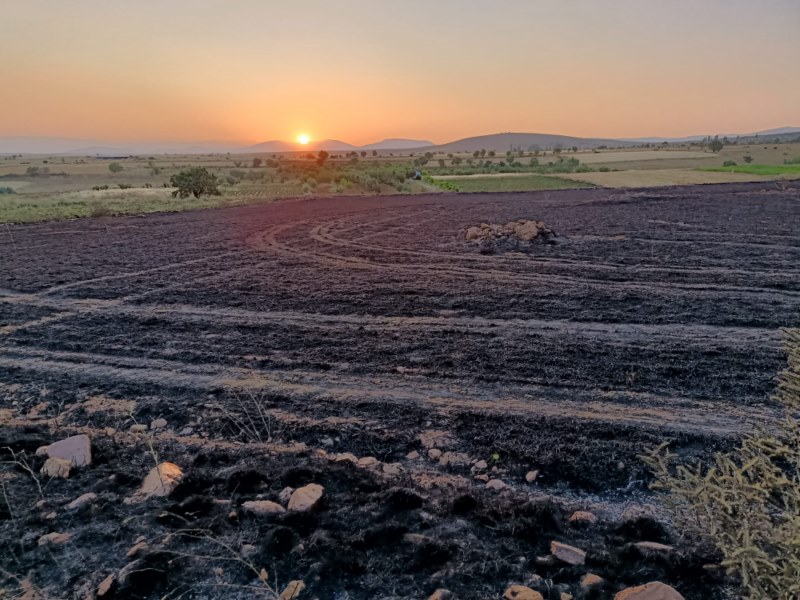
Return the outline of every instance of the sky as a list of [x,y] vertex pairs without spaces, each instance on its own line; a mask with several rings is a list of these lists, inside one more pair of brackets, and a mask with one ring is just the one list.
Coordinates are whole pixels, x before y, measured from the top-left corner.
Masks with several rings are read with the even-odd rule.
[[301,0],[2,0],[0,23],[0,136],[52,136],[114,141],[155,140],[260,142],[275,139],[293,140],[303,132],[316,139],[333,138],[360,145],[389,137],[425,139],[441,143],[468,136],[510,131],[597,137],[679,136],[712,133],[733,133],[800,125],[800,0]]

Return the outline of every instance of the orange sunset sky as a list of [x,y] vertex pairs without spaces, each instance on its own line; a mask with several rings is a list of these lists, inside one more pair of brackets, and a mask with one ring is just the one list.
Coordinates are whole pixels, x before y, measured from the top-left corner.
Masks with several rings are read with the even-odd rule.
[[406,137],[443,142],[466,136],[505,131],[543,132],[582,136],[634,137],[743,132],[800,124],[800,3],[796,0],[491,0],[306,0],[302,1],[240,0],[3,0],[0,10],[0,136],[55,136],[118,140],[225,140],[252,143],[273,139],[295,139],[299,132],[361,144],[389,137]]

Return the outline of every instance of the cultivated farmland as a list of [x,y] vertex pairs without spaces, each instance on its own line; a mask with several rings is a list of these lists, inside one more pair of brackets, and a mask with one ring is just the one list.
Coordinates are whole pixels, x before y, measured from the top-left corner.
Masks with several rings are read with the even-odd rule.
[[[800,183],[767,183],[629,190],[570,190],[509,194],[449,194],[294,200],[244,207],[3,227],[0,231],[0,429],[17,460],[3,471],[2,568],[53,590],[93,591],[101,580],[136,560],[136,567],[114,580],[115,598],[170,597],[225,587],[230,598],[253,598],[251,566],[267,569],[260,582],[277,588],[300,578],[318,598],[423,597],[444,586],[463,599],[496,598],[514,580],[578,597],[587,568],[603,577],[606,592],[653,579],[671,584],[689,600],[725,599],[727,583],[720,571],[703,568],[719,556],[671,530],[638,455],[667,440],[683,457],[706,459],[713,450],[727,448],[756,424],[769,426],[778,413],[770,398],[776,373],[785,366],[779,328],[800,325]],[[38,477],[37,448],[75,433],[91,437],[94,460],[67,479]],[[556,233],[548,242],[491,249],[464,238],[464,229],[484,223],[503,224],[521,219],[541,220]],[[134,499],[143,478],[160,460],[177,464],[185,476],[171,493],[142,504]],[[256,509],[258,501],[285,505],[285,489],[322,485],[325,493],[313,512]],[[60,569],[41,559],[36,540],[50,530],[70,533],[54,550]],[[586,550],[586,565],[548,558],[553,540]],[[573,510],[590,510],[599,521],[582,528],[568,522]],[[90,508],[64,510],[65,504],[88,492],[96,495]],[[668,543],[669,550],[646,551],[638,542]],[[22,513],[14,507],[39,501],[40,510]]]

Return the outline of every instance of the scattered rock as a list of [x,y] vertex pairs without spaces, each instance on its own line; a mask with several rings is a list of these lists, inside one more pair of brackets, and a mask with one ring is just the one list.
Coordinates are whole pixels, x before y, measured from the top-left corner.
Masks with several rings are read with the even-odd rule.
[[72,463],[68,460],[56,457],[51,457],[47,459],[42,467],[40,472],[45,475],[52,478],[62,478],[67,479],[71,473]]
[[470,456],[464,453],[452,452],[444,452],[439,458],[440,465],[445,466],[468,466],[470,463]]
[[391,476],[397,476],[401,474],[403,469],[401,465],[397,463],[391,463],[387,464],[383,464],[382,469],[384,474]]
[[672,546],[650,541],[643,541],[633,544],[637,549],[644,554],[648,555],[662,555],[671,553],[673,549]]
[[82,495],[77,498],[68,504],[66,508],[70,510],[79,510],[84,508],[95,502],[97,498],[97,494],[90,492]]
[[166,428],[168,424],[167,420],[163,418],[157,418],[151,422],[150,427],[151,430],[154,430]]
[[530,470],[532,471],[527,472],[525,476],[525,479],[527,483],[533,483],[537,478],[539,474],[539,470]]
[[586,556],[586,552],[576,547],[561,543],[562,542],[552,541],[550,546],[551,554],[560,560],[566,563],[574,566],[584,564]]
[[147,431],[147,425],[143,424],[134,424],[128,429],[132,433],[142,433]]
[[37,542],[39,546],[52,545],[62,545],[66,543],[71,539],[72,535],[68,533],[52,532],[53,533],[46,534],[40,537]]
[[412,460],[416,460],[420,458],[420,456],[419,452],[415,451],[410,451],[406,456],[407,459]]
[[565,592],[561,592],[560,595],[560,600],[573,600],[573,595],[569,593]]
[[461,231],[459,236],[464,240],[481,244],[482,249],[486,248],[494,251],[498,245],[503,249],[512,250],[518,248],[520,243],[529,244],[536,242],[554,243],[556,236],[555,232],[549,228],[541,221],[523,220],[509,222],[505,225],[483,223],[478,226],[473,226]]
[[623,512],[619,519],[620,523],[626,523],[635,522],[644,519],[655,519],[655,512],[654,508],[650,506],[633,504],[627,507]]
[[266,515],[277,514],[285,512],[285,508],[281,505],[275,502],[266,500],[256,500],[254,501],[247,501],[242,504],[242,508],[247,512],[257,515]]
[[593,573],[586,573],[581,580],[580,584],[583,589],[589,589],[594,587],[601,586],[605,581],[603,578]]
[[615,595],[614,600],[685,600],[683,596],[673,588],[660,582],[651,582],[644,585],[626,589],[621,591]]
[[486,460],[481,460],[477,462],[476,462],[474,466],[477,470],[485,470],[488,468],[488,464]]
[[377,468],[380,464],[380,460],[379,462],[377,458],[371,456],[363,457],[356,462],[357,466],[364,468]]
[[295,488],[287,486],[279,493],[279,499],[282,504],[288,504],[289,501]]
[[129,549],[126,555],[128,558],[132,558],[136,556],[140,552],[144,550],[148,547],[147,543],[143,540],[137,540],[135,544]]
[[456,600],[456,596],[448,590],[444,589],[438,589],[430,596],[429,596],[428,600]]
[[103,579],[98,586],[96,592],[96,597],[102,597],[110,592],[115,580],[114,575],[112,574]]
[[489,475],[485,474],[480,474],[475,476],[475,479],[478,480],[485,482],[488,482],[490,479]]
[[511,585],[505,592],[503,596],[504,600],[544,600],[542,595],[538,592],[528,587],[520,585]]
[[305,486],[297,489],[291,495],[288,505],[288,510],[301,511],[307,511],[316,507],[324,494],[324,488],[318,484],[309,484]]
[[296,580],[288,582],[289,583],[280,595],[278,600],[294,600],[300,596],[300,595],[306,587],[304,581],[300,580]]
[[243,557],[248,559],[253,557],[257,555],[258,551],[258,547],[254,545],[250,544],[244,544],[241,549],[241,553]]
[[419,439],[423,446],[424,447],[429,449],[434,448],[446,448],[450,446],[454,443],[454,440],[449,432],[438,430],[427,430],[419,433]]
[[504,482],[498,479],[490,479],[486,484],[486,488],[498,491],[505,489],[508,486]]
[[162,497],[171,494],[183,478],[183,473],[179,467],[173,463],[167,462],[162,462],[158,466],[151,469],[145,478],[139,490],[130,498],[125,502],[132,503],[142,502],[151,497]]
[[432,448],[428,451],[428,455],[431,460],[437,460],[441,457],[443,453],[440,449],[436,448]]
[[597,517],[593,513],[586,511],[575,511],[569,518],[569,523],[575,525],[589,525],[593,524],[597,522]]
[[185,427],[180,430],[178,434],[182,436],[187,436],[191,435],[194,431],[192,427]]
[[116,579],[120,586],[124,587],[128,585],[129,579],[131,574],[139,570],[142,565],[142,559],[138,559],[129,563],[120,569],[117,574]]
[[354,454],[350,453],[340,453],[335,455],[334,456],[334,462],[350,462],[354,464],[358,464],[358,458]]
[[90,440],[87,435],[81,434],[64,439],[44,447],[37,450],[37,454],[45,454],[49,457],[53,458],[57,458],[69,461],[73,466],[78,467],[89,465],[92,461]]

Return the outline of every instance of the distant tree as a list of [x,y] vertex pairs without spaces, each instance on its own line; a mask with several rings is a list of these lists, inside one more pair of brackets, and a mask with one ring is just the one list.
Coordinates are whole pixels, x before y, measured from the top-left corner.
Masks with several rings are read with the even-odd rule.
[[361,151],[361,153],[360,153],[362,158],[366,157],[367,156],[367,152],[365,151]]
[[478,158],[480,156],[480,152],[479,150],[475,150],[473,153],[473,158]]
[[317,158],[317,163],[319,166],[323,166],[326,161],[329,157],[330,156],[328,152],[324,150],[320,150],[318,153]]
[[560,156],[562,149],[560,146],[555,146],[553,149],[553,153]]
[[195,167],[188,170],[179,172],[171,177],[170,182],[173,187],[178,188],[171,193],[173,197],[187,198],[192,194],[196,199],[203,195],[222,195],[218,189],[218,180],[216,176],[208,172],[207,168],[199,167]]
[[233,163],[236,168],[240,168],[242,166],[243,162],[244,161],[238,160],[234,160]]
[[577,146],[573,146],[572,149],[573,153],[577,153],[578,152],[578,148]]
[[252,166],[255,168],[256,168],[260,167],[263,163],[262,159],[258,158],[254,158],[252,162]]
[[713,139],[708,145],[709,149],[713,152],[716,153],[720,152],[723,147],[724,147],[724,143],[718,139]]
[[462,162],[462,158],[458,156],[456,156],[451,159],[452,164],[456,166],[460,165]]
[[753,157],[749,155],[747,155],[743,157],[744,162],[748,163],[748,164],[753,162]]
[[112,162],[112,163],[108,165],[108,170],[112,173],[118,173],[124,170],[124,168],[120,163],[116,162]]
[[445,160],[441,158],[437,160],[440,168],[444,168],[445,166]]
[[495,157],[496,154],[494,150],[490,150],[488,153],[488,156],[491,157]]
[[483,158],[486,156],[486,151],[485,149],[481,149],[480,152],[480,157]]
[[377,150],[373,150],[372,152],[372,156],[377,158],[378,154]]

